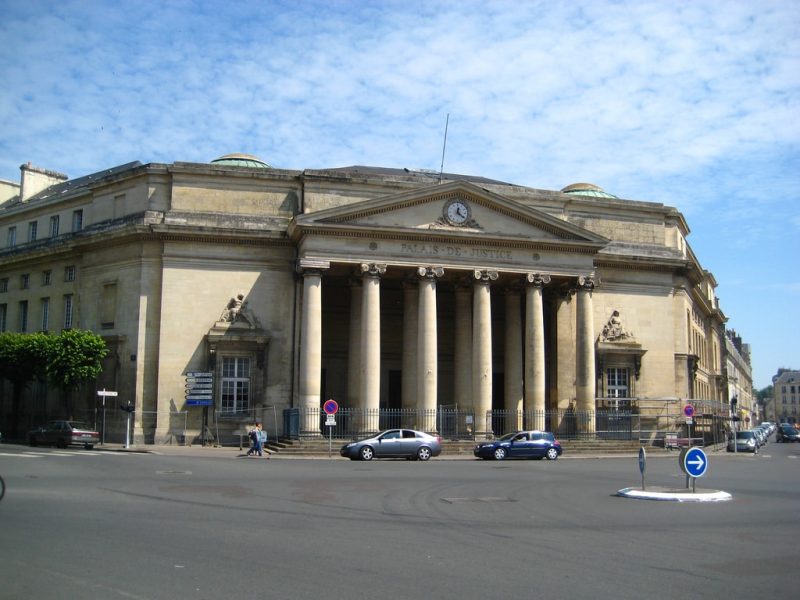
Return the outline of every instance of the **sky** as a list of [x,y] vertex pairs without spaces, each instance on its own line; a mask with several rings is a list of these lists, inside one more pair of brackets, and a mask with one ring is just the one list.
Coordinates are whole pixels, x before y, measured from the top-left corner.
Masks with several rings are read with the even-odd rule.
[[696,1],[524,0],[250,1],[0,0],[0,179],[19,182],[19,165],[27,163],[77,177],[136,160],[146,163],[207,162],[230,152],[252,153],[277,168],[308,169],[359,165],[440,170],[483,177],[554,191],[574,182],[591,182],[620,197],[664,203],[683,212],[692,231],[688,239],[703,268],[713,272],[727,325],[751,345],[755,389],[766,387],[779,367],[800,369],[800,212],[800,2],[796,0]]

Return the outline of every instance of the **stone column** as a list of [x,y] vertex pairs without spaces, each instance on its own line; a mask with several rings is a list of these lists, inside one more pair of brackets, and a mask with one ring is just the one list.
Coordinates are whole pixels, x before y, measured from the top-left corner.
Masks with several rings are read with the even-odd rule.
[[[402,392],[401,405],[403,409],[417,409],[417,383],[418,321],[419,299],[419,287],[417,283],[411,280],[403,282],[404,298],[403,330],[402,371]],[[416,425],[415,421],[409,420],[409,422],[403,422],[403,426],[412,427]]]
[[464,418],[458,425],[469,433],[473,433],[475,429],[472,395],[472,316],[471,291],[468,281],[458,282],[455,289],[454,382],[454,400],[459,411],[464,411]]
[[319,268],[304,268],[301,263],[303,282],[303,297],[300,352],[299,400],[299,407],[301,412],[300,423],[300,437],[312,437],[321,435],[320,429],[321,383],[322,359],[322,287],[321,283],[322,273]]
[[504,408],[506,412],[506,431],[523,429],[523,355],[521,312],[521,297],[520,290],[516,287],[506,289],[505,304],[505,363],[504,386]]
[[438,347],[437,324],[436,279],[443,276],[445,270],[441,267],[418,267],[417,272],[419,280],[418,342],[417,367],[418,384],[417,389],[418,427],[427,432],[437,432],[436,418],[438,375]]
[[347,406],[351,408],[361,408],[360,385],[361,355],[361,335],[362,287],[360,279],[354,278],[350,281],[351,296],[350,301],[350,316],[348,350],[348,373]]
[[544,332],[543,287],[550,282],[550,276],[546,274],[530,273],[526,277],[528,284],[526,288],[525,345],[525,410],[531,417],[531,422],[525,426],[535,429],[545,429],[545,399],[546,395],[545,378],[545,339]]
[[591,433],[595,432],[595,421],[594,417],[595,405],[595,365],[593,319],[592,292],[595,284],[593,277],[578,277],[576,316],[576,407],[578,411],[584,411],[583,420],[585,424],[584,431]]
[[492,434],[491,420],[492,398],[492,352],[490,282],[498,278],[497,272],[492,270],[474,270],[473,274],[475,279],[473,286],[473,347],[472,376],[473,404],[475,412],[475,438],[484,439]]
[[360,391],[361,405],[364,409],[366,420],[362,422],[361,428],[363,433],[370,433],[379,431],[380,388],[380,276],[386,272],[386,265],[373,263],[368,264],[364,263],[361,267],[363,279],[361,344],[361,369],[360,373],[361,385]]

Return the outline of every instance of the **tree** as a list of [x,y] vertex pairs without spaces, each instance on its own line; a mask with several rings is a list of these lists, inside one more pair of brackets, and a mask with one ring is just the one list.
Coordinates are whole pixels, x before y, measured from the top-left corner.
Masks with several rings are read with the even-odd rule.
[[0,378],[10,381],[12,385],[12,396],[11,431],[16,434],[18,430],[18,418],[20,404],[25,387],[31,382],[37,379],[43,379],[46,374],[47,357],[51,343],[50,336],[43,333],[24,334],[7,332],[0,334]]
[[45,379],[49,385],[59,388],[64,395],[67,412],[71,412],[70,393],[82,383],[96,379],[102,370],[102,360],[108,353],[108,348],[102,338],[91,332],[79,330],[65,330],[57,336],[40,333],[25,334],[15,333],[0,333],[0,378],[10,381],[13,389],[12,399],[11,430],[18,434],[18,420],[20,404],[25,387],[31,382],[37,379]]
[[63,390],[68,411],[70,413],[70,392],[83,383],[95,379],[102,371],[102,360],[108,353],[108,348],[101,337],[89,331],[71,329],[62,331],[60,335],[52,338],[48,349],[46,363],[46,374],[48,383]]

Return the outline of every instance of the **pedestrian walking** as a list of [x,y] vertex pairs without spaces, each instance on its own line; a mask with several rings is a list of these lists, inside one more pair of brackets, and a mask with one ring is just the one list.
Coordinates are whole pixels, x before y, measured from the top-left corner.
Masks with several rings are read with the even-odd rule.
[[260,422],[256,422],[253,428],[249,433],[249,435],[252,445],[246,454],[249,456],[256,455],[263,456],[262,433],[261,434],[262,426]]

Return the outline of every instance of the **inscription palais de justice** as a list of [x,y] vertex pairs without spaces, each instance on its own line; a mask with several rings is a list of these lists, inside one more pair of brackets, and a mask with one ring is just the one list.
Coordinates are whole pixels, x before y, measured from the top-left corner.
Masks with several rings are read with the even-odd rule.
[[464,248],[455,246],[432,244],[415,244],[403,243],[401,246],[401,252],[409,254],[448,257],[475,258],[489,259],[512,260],[512,252],[508,250],[500,250],[485,248]]

